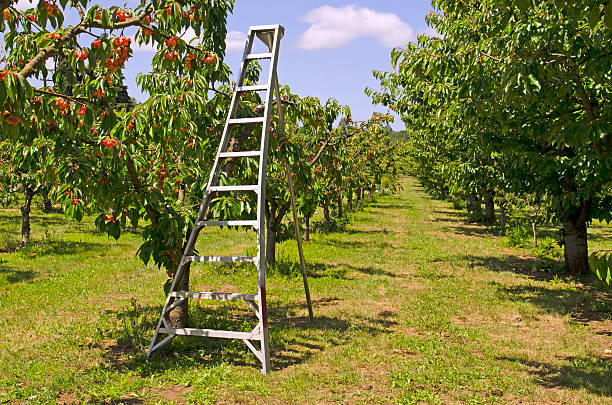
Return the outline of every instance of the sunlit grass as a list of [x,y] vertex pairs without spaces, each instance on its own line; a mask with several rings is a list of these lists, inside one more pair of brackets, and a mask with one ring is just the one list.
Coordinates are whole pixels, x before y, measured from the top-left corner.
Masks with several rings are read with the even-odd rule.
[[[525,402],[606,403],[612,399],[611,307],[609,295],[587,283],[542,271],[546,262],[533,256],[531,250],[514,249],[485,228],[463,222],[463,215],[445,202],[430,199],[412,179],[405,179],[405,190],[396,196],[378,196],[361,211],[349,214],[349,222],[337,232],[312,234],[312,240],[304,245],[316,322],[308,322],[295,241],[283,242],[278,249],[278,267],[267,274],[273,373],[262,377],[256,360],[241,341],[178,338],[148,363],[144,356],[163,302],[164,271],[143,265],[134,255],[141,242],[139,234],[125,234],[118,242],[95,231],[91,217],[79,224],[65,220],[61,214],[34,214],[32,246],[0,257],[0,403],[166,403],[390,403],[488,403]],[[191,278],[193,290],[255,292],[255,275],[252,265],[229,266],[194,265]],[[191,321],[195,326],[248,330],[256,320],[242,303],[191,302]],[[198,245],[201,254],[254,254],[252,232],[205,232]],[[17,210],[1,210],[0,219],[1,243],[18,240],[19,219]],[[611,248],[610,226],[593,224],[591,248]]]

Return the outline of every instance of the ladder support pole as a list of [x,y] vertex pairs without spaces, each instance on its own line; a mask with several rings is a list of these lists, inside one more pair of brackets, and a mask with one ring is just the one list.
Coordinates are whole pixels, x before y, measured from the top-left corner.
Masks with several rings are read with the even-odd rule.
[[[285,160],[285,167],[287,175],[294,223],[296,239],[299,255],[304,288],[310,321],[313,322],[314,320],[312,305],[307,276],[305,261],[303,251],[301,233],[297,210],[291,170],[288,160]],[[285,132],[285,127],[284,114],[281,102],[281,98],[278,79],[276,75],[274,82],[274,89],[276,100],[277,109],[279,117],[279,127],[283,135]]]

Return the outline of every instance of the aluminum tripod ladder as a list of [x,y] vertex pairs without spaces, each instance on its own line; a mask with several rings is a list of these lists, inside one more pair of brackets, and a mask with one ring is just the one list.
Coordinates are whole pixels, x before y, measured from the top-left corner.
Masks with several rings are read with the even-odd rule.
[[[194,225],[176,272],[147,354],[147,358],[177,335],[183,335],[220,338],[241,339],[262,363],[262,373],[267,374],[270,368],[270,360],[265,278],[266,259],[265,254],[265,209],[266,173],[270,123],[274,92],[276,96],[276,105],[281,115],[279,86],[276,72],[280,41],[284,33],[284,29],[281,25],[250,26],[238,77],[220,143],[202,202]],[[169,312],[188,298],[195,299],[204,299],[245,301],[258,317],[258,325],[250,332],[245,332],[192,328],[175,328],[168,316]],[[256,294],[246,294],[215,292],[194,292],[177,290],[186,268],[189,262],[251,262],[256,265],[258,290]],[[257,253],[255,257],[215,256],[193,256],[194,248],[200,232],[203,228],[211,226],[241,226],[254,228],[257,234]],[[206,221],[211,195],[217,192],[234,192],[255,192],[257,196],[257,220]],[[259,157],[258,183],[254,185],[242,185],[218,186],[218,180],[224,158]],[[256,151],[227,152],[231,129],[234,125],[262,123],[260,149]],[[241,93],[255,91],[266,92],[263,117],[235,118]],[[246,70],[251,60],[270,60],[268,82],[264,85],[244,85]],[[266,53],[251,53],[256,38],[260,39],[270,51]],[[160,334],[166,334],[166,337],[158,341]],[[258,347],[252,343],[259,341]]]

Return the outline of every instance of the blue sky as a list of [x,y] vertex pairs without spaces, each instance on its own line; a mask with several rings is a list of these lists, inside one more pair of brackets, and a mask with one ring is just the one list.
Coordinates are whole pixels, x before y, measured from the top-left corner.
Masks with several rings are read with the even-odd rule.
[[[338,1],[236,0],[234,12],[228,19],[228,51],[225,61],[234,72],[238,67],[249,25],[282,24],[285,28],[285,36],[282,40],[278,71],[281,84],[290,86],[293,92],[301,96],[315,96],[324,101],[330,97],[336,97],[342,103],[350,106],[355,120],[368,119],[373,111],[383,111],[381,106],[373,106],[364,92],[365,86],[376,87],[377,83],[372,76],[372,70],[391,70],[390,53],[393,47],[403,47],[408,41],[415,41],[418,34],[430,31],[426,25],[424,18],[431,9],[429,0]],[[136,75],[142,71],[147,71],[154,52],[146,49],[136,49],[133,56],[126,65],[125,76],[130,95],[138,100],[144,100],[147,96],[140,92],[136,84]],[[394,129],[403,129],[403,124],[398,120],[392,125]],[[26,9],[28,0],[20,0],[20,6]],[[103,0],[102,5],[118,4],[113,1]],[[136,1],[128,0],[128,6]]]
[[[366,86],[374,87],[378,85],[372,74],[372,70],[391,70],[390,53],[393,47],[404,46],[409,41],[414,41],[417,35],[428,30],[424,17],[432,9],[428,0],[342,1],[267,1],[237,0],[233,15],[229,17],[228,26],[229,31],[247,32],[249,25],[270,24],[282,24],[285,28],[285,36],[282,41],[278,72],[281,83],[289,85],[293,92],[302,96],[311,95],[325,100],[330,97],[336,97],[340,103],[350,105],[355,120],[369,119],[372,112],[382,108],[374,106],[364,92]],[[240,51],[229,52],[226,61],[232,68],[238,65],[242,47]],[[403,129],[403,125],[399,119],[392,125],[396,129]],[[230,40],[230,48],[234,45]]]

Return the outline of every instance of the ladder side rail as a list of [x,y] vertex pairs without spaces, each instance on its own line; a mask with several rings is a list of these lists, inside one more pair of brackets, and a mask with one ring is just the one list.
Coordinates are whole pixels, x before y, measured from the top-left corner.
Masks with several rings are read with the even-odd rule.
[[267,308],[265,278],[266,262],[266,241],[265,235],[267,234],[265,213],[267,157],[268,153],[271,110],[273,82],[276,76],[279,46],[281,37],[281,26],[276,26],[274,30],[274,38],[270,51],[272,55],[268,77],[267,88],[267,92],[264,115],[265,119],[262,128],[261,152],[258,179],[258,184],[260,187],[260,191],[258,195],[258,208],[257,215],[259,223],[257,251],[258,292],[260,300],[260,309],[262,368],[262,373],[267,374],[270,367],[270,361],[268,327]]

